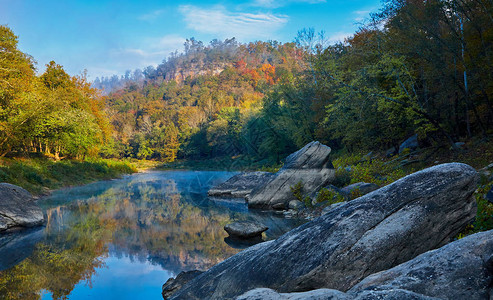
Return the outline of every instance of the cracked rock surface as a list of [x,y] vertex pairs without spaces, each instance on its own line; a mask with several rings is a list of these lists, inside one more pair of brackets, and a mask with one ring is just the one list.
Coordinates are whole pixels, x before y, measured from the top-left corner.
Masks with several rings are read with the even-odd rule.
[[376,286],[380,290],[398,288],[442,299],[466,299],[470,300],[483,299],[492,299],[493,295],[493,230],[471,235],[432,251],[427,252],[409,261],[387,270],[368,276],[349,291],[353,293],[365,290],[372,290]]
[[255,288],[270,288],[282,293],[304,291],[323,288],[334,289],[345,292],[369,275],[396,266],[432,249],[445,245],[467,224],[474,218],[476,211],[476,204],[473,194],[479,178],[478,173],[470,166],[458,163],[451,163],[432,167],[405,177],[385,187],[335,208],[324,215],[290,231],[276,240],[255,245],[233,256],[193,279],[171,297],[173,299],[231,299]]
[[492,299],[493,295],[493,230],[474,234],[448,244],[438,249],[424,253],[409,261],[388,270],[373,274],[365,278],[346,293],[331,289],[318,289],[306,292],[296,293],[280,293],[268,288],[256,288],[244,294],[235,299],[242,300],[264,299],[269,300],[315,300],[321,299],[344,300],[396,299],[404,300],[457,299],[479,300],[486,299]]
[[252,208],[275,209],[284,209],[288,207],[291,200],[297,200],[290,188],[301,182],[305,191],[315,192],[331,182],[335,177],[335,171],[329,159],[331,148],[316,141],[309,143],[301,149],[290,155],[286,159],[284,166],[268,181],[254,189],[247,197],[248,206]]

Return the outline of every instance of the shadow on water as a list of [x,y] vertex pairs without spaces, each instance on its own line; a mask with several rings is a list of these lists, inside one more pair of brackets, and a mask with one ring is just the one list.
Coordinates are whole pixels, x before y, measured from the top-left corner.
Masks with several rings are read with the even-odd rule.
[[303,222],[298,220],[288,220],[270,213],[249,211],[242,199],[216,200],[207,198],[207,190],[213,185],[225,180],[235,173],[227,172],[165,171],[134,174],[119,180],[104,181],[84,186],[60,190],[39,201],[46,214],[46,227],[23,232],[21,234],[0,236],[0,289],[0,295],[5,295],[9,298],[63,298],[67,296],[71,299],[88,297],[97,298],[114,297],[117,289],[119,298],[134,298],[143,296],[160,299],[160,286],[170,277],[182,271],[196,269],[205,270],[240,251],[246,245],[228,244],[227,234],[222,228],[229,222],[243,220],[255,220],[269,227],[264,239],[274,239]]
[[43,227],[37,227],[35,228],[31,228],[24,230],[15,232],[11,232],[0,235],[0,271],[6,270],[16,265],[31,255],[35,247],[35,245],[41,241],[43,237]]

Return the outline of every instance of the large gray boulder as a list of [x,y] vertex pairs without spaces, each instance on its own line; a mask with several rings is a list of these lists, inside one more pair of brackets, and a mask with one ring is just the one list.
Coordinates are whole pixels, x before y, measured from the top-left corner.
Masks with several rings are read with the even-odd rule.
[[208,196],[221,197],[243,198],[250,194],[253,189],[260,185],[264,184],[274,176],[274,174],[269,172],[248,172],[235,175],[223,183],[213,187],[208,191]]
[[441,299],[466,299],[470,300],[483,299],[493,299],[493,230],[472,235],[451,243],[439,249],[427,252],[409,261],[399,265],[391,269],[368,276],[349,291],[351,293],[357,293],[364,290],[376,289],[380,290],[403,289]]
[[303,190],[308,193],[312,193],[331,182],[335,176],[335,171],[329,159],[331,148],[316,141],[308,144],[301,149],[287,157],[284,166],[276,173],[274,177],[263,185],[255,188],[247,198],[248,206],[252,208],[282,209],[287,208],[290,201],[296,199],[290,188],[301,182],[303,185]]
[[38,206],[30,193],[24,189],[18,186],[6,183],[0,183],[0,232],[15,227],[30,227],[40,225],[44,223],[44,218],[43,213],[39,206]]
[[319,289],[306,292],[292,293],[279,293],[271,289],[265,288],[259,288],[250,291],[236,298],[236,300],[315,300],[380,300],[384,299],[393,300],[440,300],[437,298],[430,297],[405,290],[398,289],[386,290],[374,290],[364,291],[354,294],[348,294],[332,289]]
[[466,299],[470,300],[489,299],[493,296],[493,230],[472,235],[446,245],[441,248],[424,253],[411,260],[397,266],[391,269],[370,275],[357,284],[346,293],[329,289],[319,289],[301,293],[279,293],[271,289],[261,288],[254,289],[238,297],[239,300],[268,299],[272,300],[283,299],[297,300],[320,299],[331,299],[335,300],[358,299]]
[[319,289],[311,291],[298,293],[279,293],[271,289],[265,288],[258,288],[250,291],[236,298],[236,300],[302,300],[319,300],[323,299],[332,300],[348,300],[353,299],[344,293],[336,290],[328,289]]
[[420,255],[413,259],[388,270],[370,275],[357,284],[346,293],[330,289],[318,289],[307,292],[297,293],[279,293],[271,289],[263,288],[254,289],[238,297],[237,300],[270,299],[288,299],[292,300],[325,299],[341,300],[352,299],[464,299],[472,300],[489,299],[493,296],[493,230],[472,235],[446,245],[436,250],[432,250]]
[[255,245],[233,256],[192,280],[173,296],[174,299],[226,299],[235,297],[255,288],[262,287],[271,288],[281,292],[293,292],[324,288],[328,288],[346,291],[368,275],[393,267],[429,250],[444,245],[474,218],[476,208],[473,194],[479,177],[473,168],[464,164],[452,163],[437,166],[409,175],[385,187],[335,208],[326,214],[287,233],[276,240]]

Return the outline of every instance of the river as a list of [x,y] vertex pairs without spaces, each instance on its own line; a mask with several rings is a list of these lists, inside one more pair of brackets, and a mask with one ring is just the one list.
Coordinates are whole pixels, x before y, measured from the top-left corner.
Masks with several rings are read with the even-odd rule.
[[239,220],[256,220],[270,227],[265,234],[265,240],[273,239],[301,224],[301,220],[285,219],[271,212],[249,211],[244,201],[211,199],[207,197],[207,190],[213,185],[223,181],[235,174],[231,172],[201,171],[151,171],[126,176],[121,179],[97,182],[88,185],[58,190],[38,202],[45,212],[46,226],[0,236],[0,297],[17,299],[161,299],[161,286],[169,277],[173,277],[182,271],[197,269],[205,270],[240,251],[246,246],[230,242],[223,228],[225,224]]

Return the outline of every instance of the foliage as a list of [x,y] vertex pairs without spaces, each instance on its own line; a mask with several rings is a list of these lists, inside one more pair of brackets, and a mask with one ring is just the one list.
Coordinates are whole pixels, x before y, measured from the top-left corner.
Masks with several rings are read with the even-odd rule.
[[311,199],[309,196],[305,196],[305,192],[304,189],[303,184],[301,181],[290,187],[290,189],[295,198],[299,201],[303,202],[305,205],[305,207],[313,207]]
[[351,184],[354,183],[361,182],[374,183],[380,186],[386,185],[395,181],[406,175],[407,172],[400,167],[397,162],[393,162],[391,161],[387,162],[381,159],[372,159],[374,160],[365,161],[355,165],[350,168],[352,168],[351,175]]
[[7,26],[0,26],[0,157],[12,153],[27,153],[31,152],[51,154],[57,160],[64,156],[75,158],[83,158],[87,156],[96,156],[101,145],[109,138],[110,132],[108,120],[103,110],[103,100],[98,90],[91,88],[84,75],[72,77],[67,74],[61,66],[52,61],[46,65],[46,70],[41,76],[36,76],[34,72],[35,67],[32,58],[17,49],[17,38]]
[[346,200],[343,195],[332,190],[330,190],[326,188],[322,188],[318,193],[316,199],[316,203],[327,203],[327,205],[329,205],[345,201]]
[[[50,62],[42,76],[35,76],[33,59],[17,49],[17,38],[7,26],[1,26],[0,93],[0,155],[34,152],[49,154],[56,158],[82,158],[100,153],[105,157],[151,159],[169,163],[177,159],[209,160],[218,157],[251,157],[253,161],[267,161],[279,165],[286,156],[314,139],[329,145],[335,150],[350,154],[395,148],[411,134],[418,134],[421,145],[456,147],[454,142],[487,136],[492,133],[493,119],[493,66],[491,59],[493,48],[492,4],[487,1],[426,1],[386,0],[381,10],[342,43],[328,45],[322,32],[318,36],[313,29],[301,29],[295,43],[263,42],[239,43],[234,39],[214,40],[207,44],[192,38],[185,41],[183,53],[174,53],[156,68],[128,72],[120,78],[96,79],[95,86],[107,89],[105,102],[99,92],[89,86],[83,77],[70,77],[56,62]],[[355,166],[351,180],[362,180],[384,184],[404,175],[395,170],[401,167],[378,162],[348,163]],[[348,172],[338,170],[340,185],[347,183]]]
[[171,162],[177,158],[208,159],[214,157],[244,155],[255,156],[260,159],[273,158],[279,163],[282,157],[297,146],[275,147],[281,151],[272,152],[273,146],[279,141],[284,144],[282,139],[276,139],[270,135],[282,128],[283,124],[275,124],[276,128],[266,128],[275,118],[267,113],[259,115],[264,95],[279,84],[292,82],[293,74],[301,71],[300,62],[296,59],[297,49],[293,43],[282,44],[275,42],[258,42],[247,44],[239,44],[234,39],[222,41],[215,40],[208,45],[194,39],[189,39],[185,44],[185,53],[171,56],[153,71],[146,74],[144,81],[132,81],[121,79],[128,83],[120,90],[115,90],[108,96],[107,107],[115,132],[115,143],[118,153],[106,151],[110,156],[158,159],[164,162]]
[[[313,29],[302,30],[294,43],[261,42],[240,44],[233,40],[215,41],[208,45],[194,39],[187,40],[184,54],[172,56],[155,70],[146,75],[146,80],[132,84],[110,95],[108,110],[114,110],[112,122],[117,130],[117,142],[126,146],[133,136],[144,133],[143,146],[171,123],[178,129],[180,144],[176,157],[183,159],[201,159],[222,156],[246,155],[281,163],[284,157],[313,140],[318,140],[338,150],[354,153],[371,150],[380,151],[395,147],[412,134],[417,133],[421,142],[430,145],[452,144],[457,140],[490,133],[493,122],[492,92],[489,56],[492,50],[491,3],[468,1],[464,2],[435,0],[411,2],[402,0],[388,0],[380,12],[343,43],[328,45],[322,33],[318,38]],[[376,179],[382,185],[401,175],[378,163],[374,165],[362,165],[360,179],[368,179],[379,173],[389,173],[388,178]],[[153,149],[147,157],[159,158],[161,143],[148,148]],[[127,151],[119,156],[137,156],[138,152]],[[347,174],[340,171],[341,184],[346,182]]]
[[336,169],[335,173],[335,177],[332,183],[335,186],[340,188],[346,186],[350,184],[352,180],[351,175],[352,174],[348,169],[341,167],[340,167]]
[[348,166],[354,165],[361,161],[363,157],[363,155],[355,153],[346,153],[342,154],[342,153],[332,160],[333,166],[337,169],[344,168]]
[[475,194],[477,205],[477,213],[474,224],[473,223],[474,228],[474,232],[485,231],[493,229],[493,204],[487,201],[484,197],[487,192],[493,187],[493,182],[490,182],[489,184],[481,186],[476,192]]

